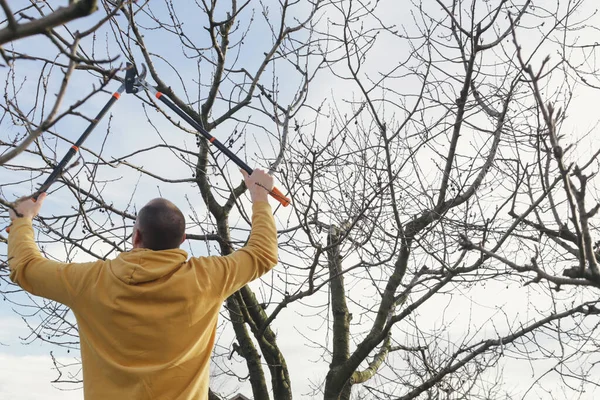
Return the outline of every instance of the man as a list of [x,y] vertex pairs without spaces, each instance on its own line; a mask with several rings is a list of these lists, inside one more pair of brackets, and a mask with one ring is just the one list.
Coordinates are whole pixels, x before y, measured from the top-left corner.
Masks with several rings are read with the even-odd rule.
[[275,225],[267,193],[273,186],[273,178],[258,168],[250,176],[242,171],[253,203],[252,229],[247,245],[227,256],[200,257],[187,260],[187,253],[178,247],[185,239],[183,214],[176,206],[164,199],[152,200],[140,210],[134,226],[132,251],[122,253],[114,260],[83,263],[60,263],[42,258],[34,241],[32,220],[38,213],[45,198],[43,193],[36,202],[29,200],[17,202],[16,211],[23,217],[10,216],[13,221],[8,240],[8,260],[12,280],[28,292],[60,302],[71,308],[78,322],[83,370],[85,400],[152,399],[208,399],[209,359],[214,345],[218,315],[223,300],[249,282],[268,272],[277,262],[277,242]]

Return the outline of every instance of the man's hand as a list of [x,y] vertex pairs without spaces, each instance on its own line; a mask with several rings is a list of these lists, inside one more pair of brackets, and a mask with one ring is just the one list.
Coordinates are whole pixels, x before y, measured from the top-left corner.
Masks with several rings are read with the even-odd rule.
[[273,189],[274,185],[274,178],[261,169],[254,169],[252,174],[250,176],[245,170],[241,170],[246,186],[250,193],[251,199],[253,203],[259,201],[264,201],[268,202],[268,196],[269,192]]
[[36,202],[31,198],[24,199],[20,199],[15,202],[15,211],[9,208],[9,214],[11,221],[17,218],[22,217],[32,219],[37,216],[41,208],[43,202],[46,197],[46,193],[41,193],[38,198]]

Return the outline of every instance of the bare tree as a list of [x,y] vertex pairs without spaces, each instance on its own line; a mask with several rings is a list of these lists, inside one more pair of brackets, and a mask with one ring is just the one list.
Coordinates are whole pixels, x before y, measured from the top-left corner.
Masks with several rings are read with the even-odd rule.
[[[331,339],[322,345],[332,361],[326,379],[317,389],[325,399],[348,399],[354,386],[371,387],[378,398],[492,398],[484,383],[490,371],[510,358],[554,357],[560,377],[572,385],[585,386],[594,363],[568,374],[564,363],[582,348],[593,349],[597,311],[592,278],[595,264],[583,255],[593,254],[593,228],[587,225],[599,206],[584,207],[585,183],[592,178],[559,159],[564,154],[554,127],[557,122],[552,106],[547,107],[541,93],[569,106],[569,97],[578,85],[568,67],[568,49],[574,48],[573,32],[588,22],[574,21],[572,16],[585,10],[585,1],[552,4],[542,13],[529,2],[435,2],[414,4],[412,24],[392,26],[382,4],[341,1],[331,3],[339,15],[324,33],[329,40],[328,66],[339,79],[355,83],[356,91],[332,104],[325,114],[333,121],[326,139],[312,134],[319,129],[303,125],[287,160],[291,189],[305,242],[294,241],[295,254],[305,254],[309,273],[284,300],[284,305],[327,287],[330,299],[327,320]],[[530,228],[542,229],[542,215],[563,214],[565,200],[574,216],[570,247],[551,245],[531,253],[529,257],[546,253],[546,262],[560,263],[571,254],[580,254],[579,280],[553,276],[534,263],[523,266],[510,261],[541,241]],[[487,284],[493,288],[504,284],[516,291],[535,283],[536,301],[525,306],[532,312],[526,317],[498,314],[474,328],[461,328],[459,323],[479,318],[468,311],[472,288]],[[523,59],[542,60],[551,49],[565,55],[550,67],[534,72]],[[573,351],[554,352],[536,343],[547,334],[556,343],[569,343]],[[523,57],[520,46],[513,39],[514,32],[523,32],[530,53]],[[444,321],[455,318],[459,321],[430,329],[424,319]],[[598,152],[593,152],[583,163],[588,168],[598,168]],[[555,296],[553,285],[569,286],[569,295]],[[495,399],[508,395],[492,384]],[[553,177],[558,173],[564,182],[563,192]],[[452,307],[462,308],[466,318],[458,318]],[[567,176],[579,176],[579,189]],[[546,90],[562,81],[554,94]],[[578,74],[590,73],[580,63]],[[556,239],[563,224],[552,230]],[[576,292],[581,302],[571,302]],[[528,223],[528,215],[540,216]],[[443,304],[437,311],[430,304]]]
[[[53,49],[49,51],[41,46],[39,52],[30,52],[27,47],[17,44],[8,49],[0,48],[0,53],[10,70],[4,98],[3,113],[18,121],[25,127],[27,135],[19,144],[0,156],[0,165],[5,164],[24,150],[45,131],[49,129],[65,116],[71,114],[99,89],[94,89],[91,93],[73,104],[65,111],[59,112],[74,70],[88,67],[94,69],[116,59],[108,60],[95,59],[82,52],[79,46],[81,40],[95,33],[110,17],[115,15],[122,6],[124,1],[115,2],[106,17],[92,23],[83,31],[72,32],[66,27],[66,35],[54,29],[73,20],[90,15],[97,9],[96,1],[71,1],[69,6],[56,9],[46,2],[31,1],[29,5],[13,11],[5,1],[0,2],[6,17],[6,27],[0,30],[0,46],[16,40],[36,35],[44,35],[52,45]],[[47,84],[37,88],[38,99],[30,110],[16,104],[18,91],[23,88],[15,80],[15,69],[28,62],[35,62],[41,68],[61,71],[53,74],[44,72],[40,74],[48,76],[52,74],[54,79],[61,83],[55,98],[52,102],[47,102],[48,88]],[[48,107],[49,111],[38,112],[37,120],[31,121],[27,115],[31,111]],[[115,72],[103,70],[105,80]],[[13,86],[9,91],[9,84],[12,80]],[[62,73],[62,80],[56,77]],[[37,107],[43,103],[44,107]],[[14,138],[12,144],[17,143]]]
[[[596,91],[594,57],[598,48],[591,36],[594,14],[591,0],[549,1],[543,7],[530,1],[440,0],[406,3],[401,21],[397,2],[342,0],[316,1],[201,1],[194,7],[172,2],[123,3],[104,0],[92,35],[73,34],[58,59],[21,55],[12,65],[28,60],[39,66],[40,93],[48,93],[46,82],[60,82],[50,67],[61,69],[62,76],[81,74],[91,98],[97,99],[123,76],[116,55],[149,68],[148,80],[189,115],[253,165],[270,167],[293,200],[293,209],[275,208],[280,227],[280,267],[259,285],[244,288],[226,300],[214,355],[215,379],[247,383],[254,399],[290,399],[307,393],[291,371],[298,360],[285,355],[287,325],[296,324],[304,343],[319,354],[315,366],[323,375],[308,396],[330,400],[358,398],[423,399],[496,399],[538,396],[549,386],[571,393],[593,389],[597,347],[598,227],[593,221],[599,208],[596,181],[600,149],[578,146],[581,134],[569,145],[565,130],[578,132],[566,117],[579,112],[575,94]],[[155,99],[142,92],[123,100],[130,114],[144,115],[143,120],[117,111],[53,189],[53,211],[38,218],[39,240],[49,256],[65,260],[109,257],[127,248],[137,204],[155,193],[187,200],[189,252],[228,254],[242,244],[248,227],[244,187],[229,160]],[[7,82],[12,98],[6,98],[2,152],[16,152],[23,134],[39,129],[24,152],[2,166],[4,199],[20,194],[44,176],[69,140],[62,129],[84,125],[94,112],[81,100],[47,125],[40,114],[55,98],[30,103],[31,94],[19,90],[23,77],[13,66]],[[77,349],[77,330],[65,307],[31,298],[36,317],[30,318],[31,338]],[[505,383],[513,368],[530,369],[530,387],[512,388]],[[1,293],[10,301],[16,297],[3,268]],[[17,126],[31,126],[17,137],[10,136]],[[78,381],[76,371],[61,380]]]

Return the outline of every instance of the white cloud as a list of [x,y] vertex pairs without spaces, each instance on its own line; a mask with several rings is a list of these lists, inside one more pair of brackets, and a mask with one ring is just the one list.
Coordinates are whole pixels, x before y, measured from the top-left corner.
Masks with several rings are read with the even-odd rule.
[[83,399],[83,391],[80,385],[72,385],[73,390],[69,390],[67,386],[61,386],[60,390],[56,385],[51,383],[57,376],[56,372],[53,368],[52,359],[48,356],[21,356],[5,354],[0,352],[0,398],[4,399],[19,400],[44,399],[47,400],[79,400]]
[[52,350],[57,357],[57,362],[64,365],[73,364],[75,358],[61,355],[67,352],[39,341],[28,345],[23,345],[21,337],[27,336],[28,329],[20,318],[16,316],[5,316],[1,315],[5,310],[0,309],[0,399],[22,400],[39,399],[52,400],[56,399],[75,400],[83,399],[82,384],[62,384],[58,385],[51,382],[59,376],[49,354]]

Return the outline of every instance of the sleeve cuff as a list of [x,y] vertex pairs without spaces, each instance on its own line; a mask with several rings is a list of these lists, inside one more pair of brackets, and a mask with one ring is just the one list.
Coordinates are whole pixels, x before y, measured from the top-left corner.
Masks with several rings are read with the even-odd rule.
[[255,201],[257,202],[253,202],[253,204],[252,208],[253,212],[260,211],[262,210],[272,212],[272,209],[270,203],[267,201]]
[[11,225],[10,226],[10,230],[9,234],[11,233],[15,230],[23,226],[32,226],[32,219],[25,217],[20,217],[13,220]]

